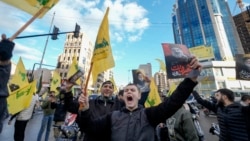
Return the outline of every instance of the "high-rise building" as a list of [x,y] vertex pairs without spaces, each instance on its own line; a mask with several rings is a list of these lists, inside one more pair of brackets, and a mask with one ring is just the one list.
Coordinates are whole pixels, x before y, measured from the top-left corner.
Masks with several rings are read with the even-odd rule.
[[238,14],[233,17],[238,33],[244,50],[246,55],[250,53],[250,6],[248,6],[246,10]]
[[166,72],[160,71],[158,73],[157,71],[154,75],[154,79],[156,84],[158,88],[158,91],[163,94],[164,92],[165,94],[168,89],[167,77]]
[[215,56],[214,60],[232,60],[235,54],[240,54],[244,53],[233,19],[229,8],[226,0],[177,0],[177,1],[173,8],[173,16],[172,14],[174,36],[175,38],[175,43],[181,44],[185,44],[189,48],[203,45],[208,46],[212,46],[214,52],[214,56]]
[[[66,36],[66,38],[64,46],[64,50],[62,54],[58,56],[58,65],[57,67],[59,71],[59,73],[62,79],[66,79],[67,78],[67,74],[69,67],[72,63],[73,59],[73,57],[76,57],[78,62],[78,65],[85,73],[84,77],[86,81],[87,74],[89,73],[89,72],[91,61],[92,56],[94,47],[87,35],[83,33],[80,33],[79,37],[77,38],[74,37],[73,33],[68,33]],[[90,78],[88,83],[89,85],[93,83],[92,82]]]

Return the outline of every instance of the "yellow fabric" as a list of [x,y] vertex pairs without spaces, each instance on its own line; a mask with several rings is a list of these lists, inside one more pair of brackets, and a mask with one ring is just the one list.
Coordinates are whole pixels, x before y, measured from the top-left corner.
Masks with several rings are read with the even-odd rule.
[[111,77],[110,81],[113,83],[114,87],[114,94],[118,93],[118,89],[116,85],[113,77]]
[[[69,68],[67,75],[67,79],[68,79],[74,74],[78,71],[78,64],[76,56],[74,56],[73,59],[72,63]],[[79,78],[76,82],[79,86],[80,84],[80,80]]]
[[172,94],[175,90],[177,86],[176,85],[174,82],[170,82],[169,92],[167,94],[168,97],[172,95]]
[[160,70],[164,71],[165,73],[166,71],[166,66],[163,60],[159,59],[155,59],[160,63]]
[[48,0],[44,1],[46,0],[41,1],[41,0],[40,1],[36,0],[1,0],[4,2],[15,7],[24,11],[32,15],[35,15],[43,6],[46,7],[46,10],[41,13],[39,17],[40,18],[42,18],[48,11],[50,9],[60,0]]
[[110,43],[109,32],[109,25],[108,18],[109,8],[107,8],[106,12],[99,29],[95,44],[95,47],[91,63],[92,63],[92,76],[93,82],[96,82],[97,80],[98,74],[107,70],[115,66]]
[[60,87],[61,82],[61,78],[58,72],[56,71],[54,71],[53,74],[52,81],[51,79],[50,86],[50,90],[53,91],[54,91],[57,93],[55,94],[59,94],[56,92],[57,91],[56,88],[59,87]]
[[16,67],[15,73],[10,81],[10,84],[14,84],[19,85],[19,88],[21,88],[28,85],[29,84],[27,76],[27,72],[26,71],[22,60],[21,57],[20,57]]
[[36,81],[33,81],[33,82],[15,91],[11,93],[10,92],[10,96],[7,99],[8,106],[8,110],[10,114],[14,114],[17,113],[22,110],[28,107],[30,104],[32,97],[32,96],[35,92],[36,86]]
[[145,107],[149,107],[156,106],[161,103],[161,99],[159,94],[158,91],[157,87],[154,81],[154,80],[153,76],[151,79],[150,86],[150,91],[146,101],[144,105]]

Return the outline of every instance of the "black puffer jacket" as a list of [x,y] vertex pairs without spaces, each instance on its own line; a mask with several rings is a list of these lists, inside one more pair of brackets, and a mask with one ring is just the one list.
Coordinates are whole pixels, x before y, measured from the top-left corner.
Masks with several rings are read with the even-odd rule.
[[174,93],[170,97],[170,98],[165,101],[157,106],[148,108],[144,108],[140,105],[135,111],[129,111],[125,108],[121,110],[112,112],[111,114],[102,117],[95,120],[92,119],[90,114],[91,110],[88,110],[81,113],[82,128],[83,128],[85,132],[98,135],[104,132],[111,137],[111,141],[153,141],[155,140],[154,136],[155,132],[154,131],[156,126],[161,122],[173,115],[182,105],[191,93],[193,89],[197,83],[194,82],[187,78],[179,85]]
[[[89,101],[90,109],[90,114],[92,119],[98,118],[107,114],[113,111],[121,109],[121,108],[123,104],[115,97],[111,97],[107,98],[102,96],[99,96],[95,99],[93,99]],[[69,112],[74,112],[78,111],[79,107],[79,104],[76,102],[72,101],[73,97],[72,93],[70,92],[65,94],[65,104]],[[97,135],[96,133],[90,134],[85,134],[84,139],[84,141],[98,141],[102,140],[103,141],[110,140],[110,137],[105,133],[107,132],[103,132]],[[78,116],[78,124],[81,126],[81,121]],[[83,128],[79,128],[81,129]]]
[[249,124],[246,119],[247,115],[248,115],[249,118],[250,108],[249,106],[245,107],[243,107],[238,103],[234,103],[226,107],[222,106],[218,106],[217,104],[211,103],[209,101],[205,100],[202,99],[197,92],[193,92],[193,94],[198,103],[211,110],[216,113],[217,113],[218,123],[219,121],[220,133],[220,141],[248,141],[250,140],[249,136],[250,134],[247,126],[250,126],[246,124],[248,123]]

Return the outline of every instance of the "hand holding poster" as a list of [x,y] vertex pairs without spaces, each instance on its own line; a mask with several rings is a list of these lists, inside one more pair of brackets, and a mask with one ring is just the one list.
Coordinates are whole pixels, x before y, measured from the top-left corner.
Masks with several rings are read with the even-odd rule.
[[167,70],[167,76],[169,79],[178,78],[182,78],[187,76],[191,70],[189,67],[189,63],[190,61],[191,55],[188,49],[185,45],[175,44],[163,43],[162,45],[165,57],[166,66]]
[[250,54],[237,54],[236,57],[236,79],[241,80],[250,80]]

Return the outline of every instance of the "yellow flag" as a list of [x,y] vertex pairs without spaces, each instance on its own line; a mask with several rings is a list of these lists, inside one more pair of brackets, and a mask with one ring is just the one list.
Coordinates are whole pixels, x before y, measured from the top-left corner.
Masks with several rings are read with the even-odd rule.
[[174,82],[169,82],[169,86],[170,84],[169,90],[167,94],[167,97],[171,96],[172,94],[175,90],[177,86],[176,85]]
[[96,82],[98,74],[111,68],[115,66],[114,59],[112,53],[109,36],[109,25],[108,18],[109,8],[107,8],[105,15],[99,28],[99,29],[95,44],[94,52],[93,54],[91,64],[92,62],[92,74],[93,82]]
[[156,106],[161,103],[161,99],[159,94],[158,91],[157,87],[154,81],[154,80],[153,76],[151,79],[150,86],[150,91],[146,101],[144,105],[145,107],[149,107]]
[[15,84],[19,86],[19,88],[21,88],[28,85],[29,84],[28,79],[26,74],[28,73],[26,71],[22,60],[21,57],[20,57],[16,67],[15,73],[10,81],[10,84]]
[[51,79],[50,86],[50,91],[54,91],[57,93],[55,94],[59,94],[56,92],[58,90],[55,88],[60,87],[61,82],[61,78],[58,72],[56,71],[54,71],[53,74],[52,81]]
[[43,7],[47,8],[39,15],[39,18],[41,18],[46,14],[48,10],[52,8],[59,0],[0,0],[2,1],[17,8],[22,10],[32,15],[34,15]]
[[[78,71],[78,64],[76,56],[75,57],[74,55],[73,60],[69,68],[67,75],[67,79],[68,79],[74,74]],[[79,78],[76,82],[79,86],[80,84],[80,80]]]
[[42,99],[45,100],[48,94],[48,91],[47,91],[42,95]]
[[8,108],[9,113],[13,115],[13,114],[17,113],[22,110],[28,107],[29,107],[32,97],[35,92],[36,86],[36,81],[33,81],[33,82],[13,92],[11,92],[9,97],[7,98]]
[[113,77],[111,77],[110,81],[113,83],[114,87],[114,93],[118,93],[118,89],[116,85]]
[[163,60],[159,59],[155,59],[160,63],[160,70],[164,71],[165,73],[166,71],[166,66]]

